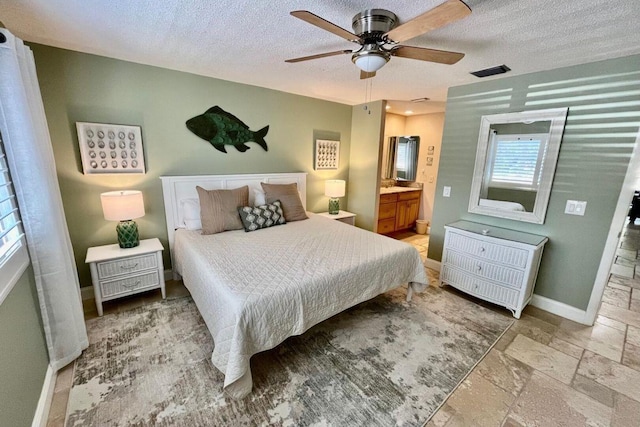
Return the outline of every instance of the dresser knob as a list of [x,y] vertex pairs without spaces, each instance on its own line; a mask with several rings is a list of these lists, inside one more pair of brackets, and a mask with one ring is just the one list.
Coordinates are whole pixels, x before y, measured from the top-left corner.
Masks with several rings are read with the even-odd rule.
[[481,253],[485,252],[485,248],[483,247],[481,247],[480,250]]
[[481,271],[482,269],[481,265],[478,264],[477,267],[477,271]]

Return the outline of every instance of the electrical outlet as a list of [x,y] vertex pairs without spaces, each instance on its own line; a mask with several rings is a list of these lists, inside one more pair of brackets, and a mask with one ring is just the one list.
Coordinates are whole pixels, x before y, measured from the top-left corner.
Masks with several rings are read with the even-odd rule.
[[583,201],[567,200],[564,213],[571,215],[584,216],[587,204],[587,202]]
[[451,187],[449,186],[444,186],[443,189],[443,197],[450,197],[451,191]]

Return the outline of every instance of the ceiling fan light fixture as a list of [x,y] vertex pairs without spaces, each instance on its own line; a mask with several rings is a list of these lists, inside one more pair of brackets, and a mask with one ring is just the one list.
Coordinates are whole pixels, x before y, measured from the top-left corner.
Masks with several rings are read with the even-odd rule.
[[377,51],[363,51],[353,55],[352,60],[359,69],[366,72],[375,72],[382,68],[389,60],[389,55],[385,55],[383,52]]

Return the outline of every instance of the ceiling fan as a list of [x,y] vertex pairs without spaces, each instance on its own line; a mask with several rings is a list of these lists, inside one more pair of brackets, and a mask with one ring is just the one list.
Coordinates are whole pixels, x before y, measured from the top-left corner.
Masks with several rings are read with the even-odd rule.
[[352,61],[361,70],[360,78],[365,79],[375,76],[376,72],[388,62],[391,56],[395,56],[445,64],[454,64],[464,57],[463,53],[452,52],[411,46],[400,46],[399,43],[444,26],[468,16],[471,12],[470,8],[460,0],[448,0],[438,6],[399,26],[397,16],[393,13],[384,9],[368,9],[355,15],[352,20],[354,34],[308,11],[296,11],[290,12],[293,16],[361,46],[358,50],[342,50],[285,60],[285,62],[292,63],[344,54],[352,54]]

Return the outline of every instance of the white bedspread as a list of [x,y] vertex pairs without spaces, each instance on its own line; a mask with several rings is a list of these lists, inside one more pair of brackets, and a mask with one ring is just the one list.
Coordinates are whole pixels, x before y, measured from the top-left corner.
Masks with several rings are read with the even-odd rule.
[[178,230],[175,235],[174,266],[181,275],[213,337],[215,346],[211,361],[225,376],[224,389],[231,397],[242,397],[250,393],[252,386],[249,360],[252,355],[273,348],[290,336],[301,334],[314,325],[350,307],[403,284],[411,283],[411,291],[420,292],[426,288],[428,281],[418,251],[411,245],[316,215],[310,215],[309,219],[248,233],[240,230],[205,236],[198,231]]

